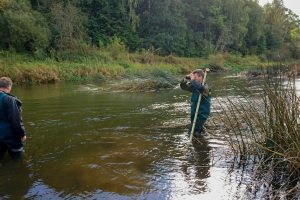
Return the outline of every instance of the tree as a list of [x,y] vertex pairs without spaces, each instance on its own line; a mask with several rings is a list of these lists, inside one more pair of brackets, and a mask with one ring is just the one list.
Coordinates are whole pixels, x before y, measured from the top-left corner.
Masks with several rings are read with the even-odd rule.
[[285,59],[291,56],[291,49],[289,44],[292,42],[291,35],[292,30],[299,27],[299,21],[298,17],[285,7],[282,0],[275,0],[270,4],[265,5],[266,33],[266,38],[267,48],[270,53],[270,58],[276,58]]
[[65,3],[58,2],[60,3],[54,3],[51,7],[52,23],[51,23],[54,47],[58,50],[62,51],[68,49],[73,50],[79,47],[81,41],[82,41],[85,34],[84,29],[83,22],[84,24],[85,19],[84,15],[69,1]]
[[266,47],[266,43],[264,33],[264,23],[265,25],[264,18],[264,12],[262,7],[255,1],[246,1],[245,8],[249,18],[247,25],[247,32],[245,36],[244,43],[244,54],[260,54],[264,53]]
[[245,12],[245,1],[239,0],[225,0],[227,1],[222,1],[223,5],[222,7],[223,13],[225,17],[225,26],[227,30],[228,28],[227,41],[228,41],[227,50],[236,51],[241,51],[242,45],[248,30],[247,29],[247,25],[249,21],[249,18],[247,12]]
[[185,55],[186,43],[187,31],[186,20],[183,15],[183,11],[184,5],[182,1],[178,0],[168,0],[154,1],[148,0],[143,3],[139,9],[138,14],[140,18],[140,22],[141,24],[138,29],[139,35],[142,39],[144,48],[148,48],[153,47],[160,50],[158,51],[163,55],[175,54],[180,55]]
[[187,48],[188,56],[206,56],[209,54],[214,52],[215,48],[214,48],[217,40],[216,33],[221,31],[220,30],[223,25],[223,20],[221,12],[221,6],[219,0],[215,1],[215,0],[211,1],[203,0],[189,0],[185,2],[185,9],[184,13],[186,20],[188,32],[187,37]]
[[298,27],[299,28],[294,28],[291,32],[291,45],[292,53],[294,58],[299,59],[300,57],[300,28]]
[[15,49],[19,51],[34,51],[39,48],[59,52],[84,50],[91,45],[99,47],[113,45],[115,37],[131,51],[138,51],[144,49],[154,49],[162,55],[175,54],[179,56],[208,56],[209,54],[228,51],[245,55],[252,54],[268,54],[270,58],[279,55],[286,57],[291,56],[298,57],[298,40],[297,31],[300,27],[299,17],[284,6],[282,0],[274,0],[263,8],[258,4],[258,0],[0,0],[0,49]]
[[282,44],[283,46],[284,39],[287,35],[288,34],[288,30],[286,30],[286,26],[285,19],[286,18],[285,13],[285,8],[283,4],[282,0],[274,0],[273,3],[269,4],[268,3],[265,7],[266,31],[266,35],[267,47],[270,50],[274,51],[277,49],[281,48]]
[[139,46],[139,38],[136,32],[136,28],[138,25],[138,17],[136,14],[135,10],[140,0],[109,0],[111,1],[103,0],[91,0],[89,1],[81,1],[80,5],[88,17],[87,30],[88,28],[88,34],[91,39],[92,43],[97,46],[99,45],[106,45],[111,42],[111,38],[116,37],[121,38],[125,43],[131,50],[136,50]]
[[9,1],[3,1],[0,7],[0,37],[2,38],[0,44],[1,48],[6,49],[14,49],[18,51],[22,51],[26,50],[32,52],[38,49],[43,49],[48,46],[50,34],[48,26],[43,16],[39,12],[33,11],[29,2],[25,0],[11,0]]

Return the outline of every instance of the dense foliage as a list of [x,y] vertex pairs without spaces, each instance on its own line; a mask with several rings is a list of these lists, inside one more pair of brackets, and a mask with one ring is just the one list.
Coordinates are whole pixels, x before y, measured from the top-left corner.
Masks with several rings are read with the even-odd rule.
[[268,58],[274,60],[292,58],[298,58],[300,50],[300,34],[299,17],[284,6],[282,0],[275,0],[261,8],[257,0],[0,0],[0,50],[13,50],[19,52],[29,52],[33,54],[56,55],[62,52],[86,53],[89,48],[100,47],[106,47],[117,41],[123,44],[131,51],[140,51],[151,50],[163,55],[168,55],[172,54],[191,57],[208,55],[220,52],[228,52],[239,53],[243,55],[259,55],[263,58]]

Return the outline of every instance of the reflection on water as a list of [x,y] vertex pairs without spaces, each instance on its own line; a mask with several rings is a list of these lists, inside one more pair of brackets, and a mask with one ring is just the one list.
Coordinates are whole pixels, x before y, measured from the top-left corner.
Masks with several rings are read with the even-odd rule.
[[26,162],[20,161],[6,160],[2,162],[1,161],[0,168],[0,199],[7,199],[14,198],[14,199],[22,197],[23,195],[27,193],[28,188],[29,188],[33,181],[31,178],[32,174]]
[[[239,183],[235,180],[240,177],[240,173],[228,173],[228,167],[231,163],[227,153],[228,148],[225,143],[221,131],[217,128],[208,129],[208,135],[188,145],[187,129],[189,122],[189,94],[179,89],[165,91],[137,93],[108,92],[101,87],[93,84],[83,85],[58,84],[54,85],[15,88],[13,92],[24,101],[23,115],[28,134],[28,140],[26,144],[26,159],[20,163],[13,162],[7,157],[0,163],[0,199],[140,199],[229,199],[236,198],[235,190]],[[237,96],[243,94],[243,88],[249,88],[253,91],[259,91],[256,80],[250,80],[214,75],[210,75],[209,80],[214,96],[220,99],[230,96]],[[212,116],[220,109],[214,103]]]

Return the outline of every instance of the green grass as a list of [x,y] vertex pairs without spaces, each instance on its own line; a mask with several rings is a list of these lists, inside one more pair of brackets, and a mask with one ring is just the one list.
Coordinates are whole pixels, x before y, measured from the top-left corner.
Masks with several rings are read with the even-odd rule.
[[81,81],[114,79],[135,77],[146,78],[155,78],[159,71],[175,76],[181,74],[187,74],[194,69],[204,67],[209,67],[218,70],[229,70],[238,71],[268,65],[268,63],[261,62],[258,57],[242,57],[237,55],[225,54],[210,55],[207,59],[201,58],[187,58],[177,57],[172,55],[164,57],[157,55],[150,51],[145,51],[137,53],[129,53],[126,51],[115,48],[97,49],[88,49],[81,53],[75,52],[65,52],[57,53],[51,56],[39,55],[28,55],[5,51],[0,51],[0,76],[10,76],[16,84],[39,84],[52,83],[60,81],[67,81],[76,82]]

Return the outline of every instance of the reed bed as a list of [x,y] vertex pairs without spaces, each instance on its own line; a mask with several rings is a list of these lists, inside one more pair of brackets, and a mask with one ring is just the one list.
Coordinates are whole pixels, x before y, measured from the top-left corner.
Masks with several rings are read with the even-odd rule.
[[300,98],[295,85],[295,77],[287,78],[281,76],[276,78],[271,78],[265,77],[261,92],[259,94],[232,98],[227,98],[226,102],[220,102],[221,110],[220,116],[224,126],[225,136],[237,161],[243,163],[247,163],[253,165],[252,172],[253,175],[252,184],[248,186],[248,196],[253,198],[272,199],[300,199],[300,102]]

